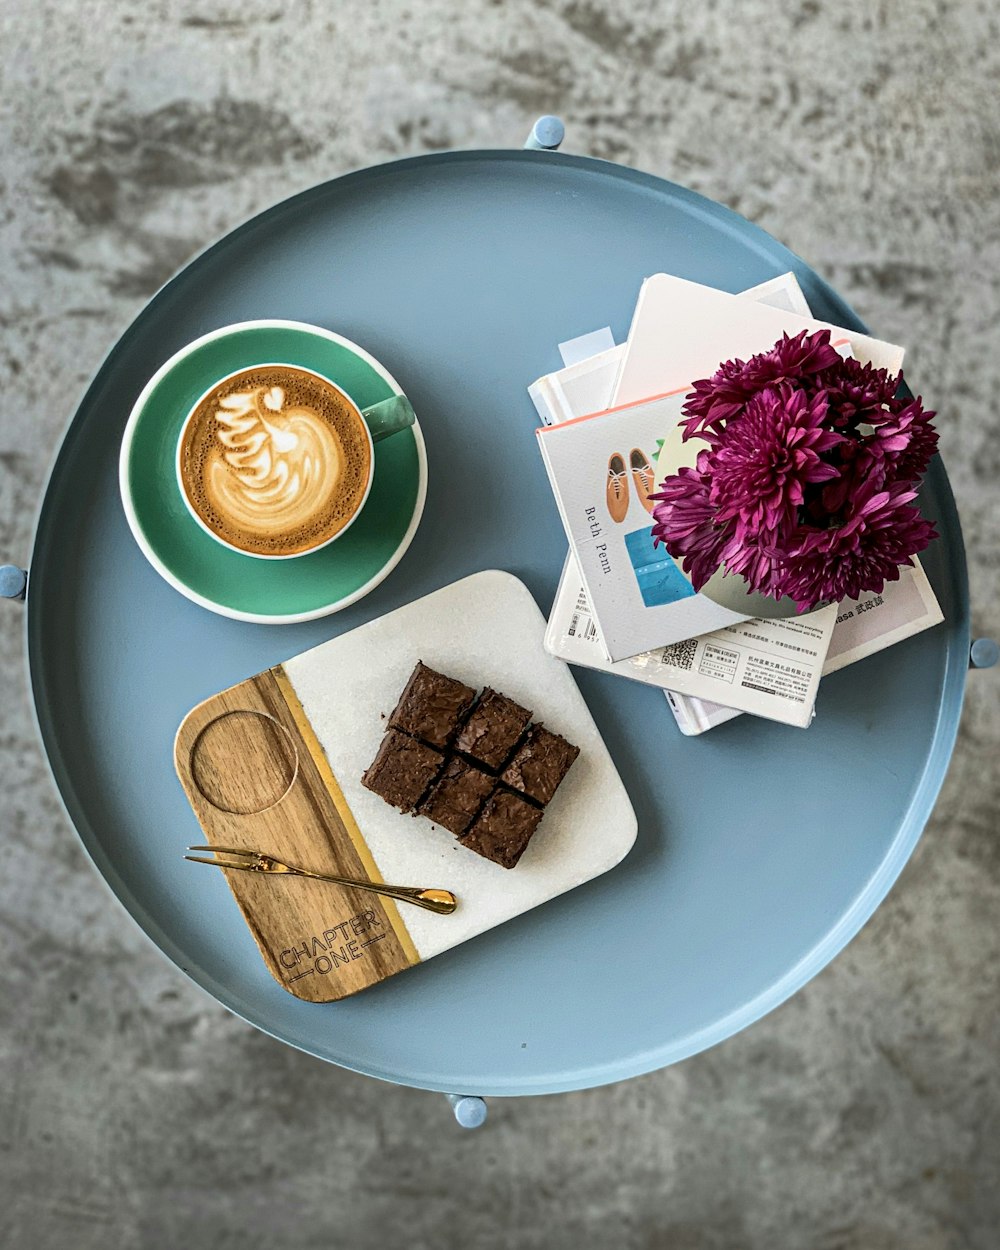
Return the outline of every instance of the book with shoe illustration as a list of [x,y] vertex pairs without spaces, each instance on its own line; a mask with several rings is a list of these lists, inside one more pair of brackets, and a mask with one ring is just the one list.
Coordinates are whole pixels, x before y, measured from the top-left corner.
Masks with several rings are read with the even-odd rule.
[[747,619],[750,613],[734,612],[697,593],[677,563],[661,548],[654,547],[650,497],[653,485],[652,459],[666,433],[679,422],[684,396],[682,392],[538,430],[538,440],[571,548],[601,630],[608,658],[613,661]]

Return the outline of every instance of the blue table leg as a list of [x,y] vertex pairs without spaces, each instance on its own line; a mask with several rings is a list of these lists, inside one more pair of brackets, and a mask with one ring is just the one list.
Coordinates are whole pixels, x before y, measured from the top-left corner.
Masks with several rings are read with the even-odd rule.
[[22,601],[25,599],[27,584],[27,571],[15,565],[1,565],[0,570],[0,597],[9,599]]
[[481,1127],[487,1118],[487,1107],[485,1101],[481,1097],[469,1095],[447,1094],[445,1095],[453,1110],[455,1118],[460,1126],[467,1129],[473,1129]]
[[565,127],[560,118],[552,115],[546,115],[541,117],[536,121],[528,138],[524,145],[524,149],[535,150],[556,150],[562,142],[565,134]]
[[988,638],[979,638],[972,642],[970,650],[970,668],[983,669],[995,666],[1000,658],[1000,647],[995,640]]

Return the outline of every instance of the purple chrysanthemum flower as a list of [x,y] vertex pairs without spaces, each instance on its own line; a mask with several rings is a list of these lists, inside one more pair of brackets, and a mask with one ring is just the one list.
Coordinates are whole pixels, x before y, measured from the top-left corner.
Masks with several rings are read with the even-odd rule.
[[712,378],[696,382],[683,407],[684,440],[700,435],[711,443],[724,425],[742,410],[749,398],[762,389],[785,380],[796,382],[820,373],[841,359],[830,345],[830,331],[825,330],[810,334],[804,330],[794,337],[784,335],[769,351],[753,357],[748,361],[734,360],[723,363]]
[[746,362],[737,359],[723,363],[711,378],[696,381],[686,399],[682,411],[684,419],[681,424],[684,428],[684,441],[697,436],[712,442],[715,435],[727,421],[740,412],[752,390],[747,387],[744,381],[743,372],[746,368]]
[[829,344],[830,331],[785,337],[769,351],[746,361],[726,361],[711,378],[699,381],[685,401],[682,423],[684,440],[697,436],[707,442],[695,466],[666,478],[655,499],[653,537],[681,562],[699,591],[719,568],[743,577],[751,589],[776,598],[789,595],[803,611],[820,603],[877,591],[935,536],[935,530],[912,505],[916,485],[937,448],[937,435],[920,400],[898,396],[901,377],[839,356]]
[[852,502],[844,522],[826,529],[801,527],[772,589],[794,600],[802,612],[821,602],[835,602],[882,590],[886,581],[898,580],[899,568],[937,536],[936,529],[911,504],[917,492],[906,484],[897,483],[881,490],[869,484],[862,488]]
[[742,576],[750,587],[762,594],[779,598],[780,592],[776,587],[780,584],[782,555],[769,534],[757,535],[746,532],[741,535],[733,529],[722,553],[721,563],[727,573]]
[[654,543],[663,542],[671,556],[680,560],[695,589],[699,590],[719,568],[727,536],[726,529],[716,524],[716,509],[709,499],[709,480],[704,471],[706,452],[699,453],[697,468],[685,467],[664,480],[660,490],[652,496],[655,501],[653,532]]
[[[856,431],[845,436],[830,459],[838,474],[824,486],[821,497],[822,510],[831,514],[838,514],[863,483],[873,483],[878,487],[895,482],[912,484],[923,476],[937,447],[938,434],[930,423],[935,414],[924,410],[920,398],[912,400],[892,399],[885,408],[869,412]],[[811,514],[818,516],[815,505]]]
[[837,476],[837,470],[820,456],[840,444],[842,436],[823,427],[828,405],[822,392],[811,397],[786,382],[768,387],[751,397],[739,417],[726,423],[710,453],[708,464],[711,477],[710,497],[720,522],[735,520],[737,538],[767,534],[774,543],[794,529],[808,484],[825,482]]
[[855,425],[859,422],[870,420],[870,415],[884,409],[895,398],[900,382],[900,374],[893,375],[884,369],[877,369],[870,364],[863,364],[852,358],[843,359],[838,356],[836,364],[817,375],[814,382],[827,393],[832,425],[839,429]]
[[865,439],[873,453],[885,463],[887,481],[913,482],[922,477],[926,471],[938,445],[938,434],[930,423],[936,414],[932,411],[924,411],[920,397],[907,401],[897,401],[890,405],[891,415],[885,413],[886,419],[878,422],[871,421],[874,431]]
[[887,467],[885,459],[877,454],[868,441],[855,437],[845,437],[832,458],[836,475],[823,485],[822,491],[808,502],[803,519],[824,528],[831,518],[841,514],[848,502],[866,484],[878,489],[885,484]]

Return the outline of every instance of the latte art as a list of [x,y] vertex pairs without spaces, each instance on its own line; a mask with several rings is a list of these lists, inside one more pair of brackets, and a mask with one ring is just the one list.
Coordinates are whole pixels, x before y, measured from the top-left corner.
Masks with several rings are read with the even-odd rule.
[[209,494],[236,524],[264,535],[280,534],[304,525],[325,508],[338,489],[343,470],[339,441],[331,427],[313,409],[303,406],[285,406],[284,389],[274,385],[269,389],[235,393],[221,400],[216,415],[219,455],[206,465]]
[[290,555],[307,551],[328,541],[351,521],[365,499],[371,467],[371,449],[361,413],[334,387],[318,376],[287,365],[243,371],[204,397],[190,417],[179,450],[180,482],[190,505],[206,526],[226,543],[257,555]]

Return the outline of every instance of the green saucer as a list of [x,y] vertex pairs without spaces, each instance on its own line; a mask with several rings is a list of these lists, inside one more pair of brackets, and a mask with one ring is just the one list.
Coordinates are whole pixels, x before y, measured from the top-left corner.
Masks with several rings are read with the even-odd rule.
[[162,366],[143,390],[126,425],[120,460],[120,487],[126,515],[136,540],[154,568],[175,588],[194,602],[228,617],[262,623],[292,623],[316,618],[348,607],[377,586],[398,563],[414,536],[425,503],[427,471],[424,441],[418,423],[376,444],[373,485],[362,513],[341,538],[317,552],[286,560],[264,560],[241,554],[218,543],[195,522],[182,497],[175,470],[177,444],[183,422],[197,399],[221,377],[255,364],[279,362],[306,367],[332,380],[363,409],[402,391],[389,373],[360,347],[331,332],[293,321],[255,321],[222,328],[193,342]]

